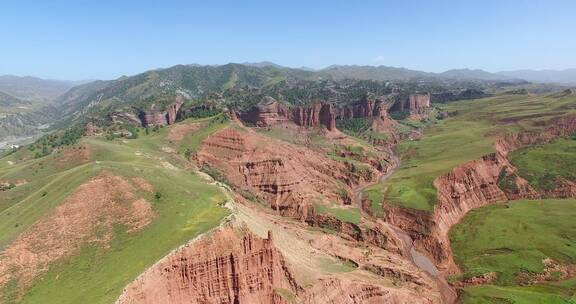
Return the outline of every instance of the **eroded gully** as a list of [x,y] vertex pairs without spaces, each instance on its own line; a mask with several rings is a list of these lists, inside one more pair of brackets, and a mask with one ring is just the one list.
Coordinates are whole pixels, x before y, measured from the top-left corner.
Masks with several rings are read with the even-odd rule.
[[[415,248],[413,240],[408,234],[398,227],[386,222],[382,223],[397,235],[397,237],[402,243],[403,250],[406,256],[410,258],[411,262],[416,266],[421,269],[437,283],[443,302],[446,303],[451,304],[456,302],[457,296],[456,291],[450,286],[432,261],[424,254],[420,252]],[[400,160],[396,155],[392,155],[392,167],[373,182],[362,186],[355,190],[355,198],[359,208],[362,210],[362,194],[365,189],[376,184],[386,181],[400,165]]]

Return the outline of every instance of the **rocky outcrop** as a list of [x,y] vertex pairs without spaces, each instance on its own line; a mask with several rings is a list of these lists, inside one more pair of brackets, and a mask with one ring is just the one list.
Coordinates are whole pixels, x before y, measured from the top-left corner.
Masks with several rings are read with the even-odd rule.
[[421,113],[427,109],[431,107],[431,96],[429,92],[425,94],[411,94],[405,98],[397,98],[394,104],[391,108],[391,111],[406,112],[417,113]]
[[176,121],[177,116],[180,109],[183,103],[183,102],[180,96],[176,97],[176,101],[168,106],[165,111],[166,113],[166,121],[168,125],[174,124]]
[[142,111],[139,115],[140,120],[142,126],[146,127],[151,126],[159,126],[170,125],[175,123],[179,111],[183,103],[181,98],[177,97],[175,102],[168,105],[164,111],[152,109],[147,111]]
[[293,279],[281,253],[277,250],[270,232],[267,239],[259,238],[244,228],[240,227],[224,227],[189,243],[166,256],[124,289],[123,293],[116,303],[121,304],[135,303],[144,304],[172,303],[200,304],[243,303],[266,304],[283,304],[290,303],[276,290],[281,289],[296,295],[300,288]]
[[292,113],[291,118],[297,125],[306,127],[310,127],[325,126],[330,132],[336,129],[335,121],[336,117],[333,108],[331,104],[326,104],[317,102],[307,107],[296,107],[292,109]]
[[291,119],[290,110],[285,106],[281,104],[272,97],[265,97],[262,101],[255,106],[251,108],[246,112],[240,114],[241,119],[244,121],[249,122],[257,126],[262,127],[273,125],[278,123],[290,121]]
[[84,135],[87,136],[94,136],[96,133],[96,129],[94,125],[91,121],[90,121],[86,123],[84,127]]
[[140,118],[136,115],[128,112],[119,111],[118,111],[111,113],[109,116],[112,122],[115,123],[128,123],[137,126],[142,126],[142,122]]
[[304,106],[289,108],[281,104],[271,97],[265,97],[262,102],[246,111],[238,114],[241,120],[260,127],[264,127],[284,123],[290,122],[303,127],[316,127],[323,126],[330,131],[336,130],[335,120],[336,116],[331,104],[316,102],[308,106]]
[[408,291],[390,289],[364,282],[356,282],[345,279],[330,278],[321,281],[308,289],[303,297],[303,303],[308,304],[314,304],[318,303],[329,304],[368,304],[391,303],[433,303],[433,301],[424,297]]
[[337,118],[342,119],[363,118],[372,117],[378,115],[378,111],[376,111],[376,100],[374,96],[366,95],[360,100],[349,105],[344,106],[340,107],[337,111]]

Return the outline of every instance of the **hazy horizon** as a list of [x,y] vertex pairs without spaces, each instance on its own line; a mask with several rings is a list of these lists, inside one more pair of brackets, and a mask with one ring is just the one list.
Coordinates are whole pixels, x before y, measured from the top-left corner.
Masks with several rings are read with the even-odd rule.
[[560,70],[576,68],[576,58],[572,55],[576,42],[570,38],[576,26],[576,20],[571,15],[576,7],[576,2],[563,0],[545,1],[510,0],[467,3],[460,1],[405,1],[401,3],[374,1],[351,3],[345,1],[272,3],[261,1],[242,3],[222,1],[196,4],[183,1],[124,1],[120,3],[109,1],[92,2],[62,1],[55,3],[34,2],[5,4],[0,14],[0,26],[8,30],[2,39],[7,48],[1,50],[0,74],[68,80],[111,79],[180,64],[222,65],[231,62],[239,63],[268,61],[292,68],[308,67],[318,69],[333,65],[382,65],[436,73],[454,69],[480,69],[490,72],[517,70]]

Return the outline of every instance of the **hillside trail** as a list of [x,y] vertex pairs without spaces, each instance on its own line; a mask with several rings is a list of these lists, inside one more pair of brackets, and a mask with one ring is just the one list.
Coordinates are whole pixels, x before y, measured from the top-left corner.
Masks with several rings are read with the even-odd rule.
[[[457,298],[457,294],[454,288],[450,286],[444,277],[440,272],[432,261],[424,254],[417,250],[411,237],[404,231],[398,227],[386,222],[381,222],[392,231],[402,243],[403,251],[413,264],[425,272],[437,283],[443,302],[447,304],[456,303]],[[397,155],[392,154],[392,167],[373,182],[361,186],[356,189],[354,195],[356,202],[362,213],[364,213],[362,206],[362,194],[364,190],[376,184],[385,182],[395,171],[400,165],[400,160]]]

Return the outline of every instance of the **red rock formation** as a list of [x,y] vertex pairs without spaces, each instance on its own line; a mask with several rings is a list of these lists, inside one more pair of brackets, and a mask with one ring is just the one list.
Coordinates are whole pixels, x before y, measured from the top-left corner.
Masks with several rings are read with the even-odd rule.
[[177,98],[176,96],[176,101],[168,106],[166,110],[166,120],[168,125],[174,124],[176,120],[178,112],[180,109],[183,103],[182,99],[179,95]]
[[430,107],[430,93],[424,94],[411,94],[406,98],[398,98],[392,107],[392,111],[398,111],[402,112],[404,111],[408,111],[412,113],[420,113],[426,109]]
[[154,110],[144,111],[140,113],[139,118],[140,116],[141,125],[145,127],[150,126],[159,126],[170,125],[175,123],[179,111],[183,103],[180,97],[176,97],[176,101],[167,106],[164,111]]
[[356,282],[342,279],[330,278],[319,282],[309,289],[304,296],[303,303],[308,304],[314,304],[318,303],[329,304],[358,304],[401,303],[423,303],[430,304],[434,302],[420,295],[405,291],[388,289],[377,285],[370,284],[363,282]]
[[319,123],[324,126],[330,131],[332,131],[336,130],[336,126],[335,119],[336,117],[333,111],[332,105],[330,104],[323,104],[319,112]]
[[373,96],[366,95],[358,101],[349,105],[339,108],[337,112],[337,117],[340,119],[365,118],[375,116],[378,114],[378,111],[375,111],[376,101]]
[[151,111],[145,111],[140,114],[140,118],[142,126],[146,127],[151,126],[162,126],[167,125],[166,113],[161,111],[153,110],[149,110]]
[[341,187],[340,181],[354,182],[348,179],[347,168],[344,164],[327,158],[324,154],[283,142],[273,140],[250,131],[227,128],[212,135],[205,139],[198,153],[198,160],[215,168],[224,173],[231,184],[236,187],[256,195],[265,200],[273,210],[278,210],[280,214],[305,220],[311,213],[312,207],[312,202],[321,197],[326,197],[334,201],[343,203],[342,198],[338,191]]
[[85,136],[94,136],[95,134],[95,129],[94,124],[90,121],[85,124],[84,133]]
[[127,287],[116,303],[121,304],[135,303],[146,304],[177,303],[195,304],[249,303],[260,304],[284,304],[289,303],[275,290],[282,289],[295,294],[299,288],[294,282],[281,254],[275,247],[270,232],[268,239],[262,239],[241,228],[222,228],[176,250],[161,260]]
[[240,117],[245,121],[249,122],[257,126],[262,127],[269,126],[277,123],[286,122],[290,120],[290,112],[287,107],[283,106],[277,101],[271,97],[265,97],[262,101],[252,108],[245,113],[241,113]]
[[295,107],[291,109],[282,105],[274,99],[270,97],[265,97],[263,101],[258,104],[247,111],[239,114],[242,121],[248,122],[260,127],[264,127],[282,123],[291,122],[304,127],[315,127],[324,126],[331,132],[336,129],[335,122],[336,115],[335,115],[331,104],[326,104],[318,102],[312,104],[306,107]]

